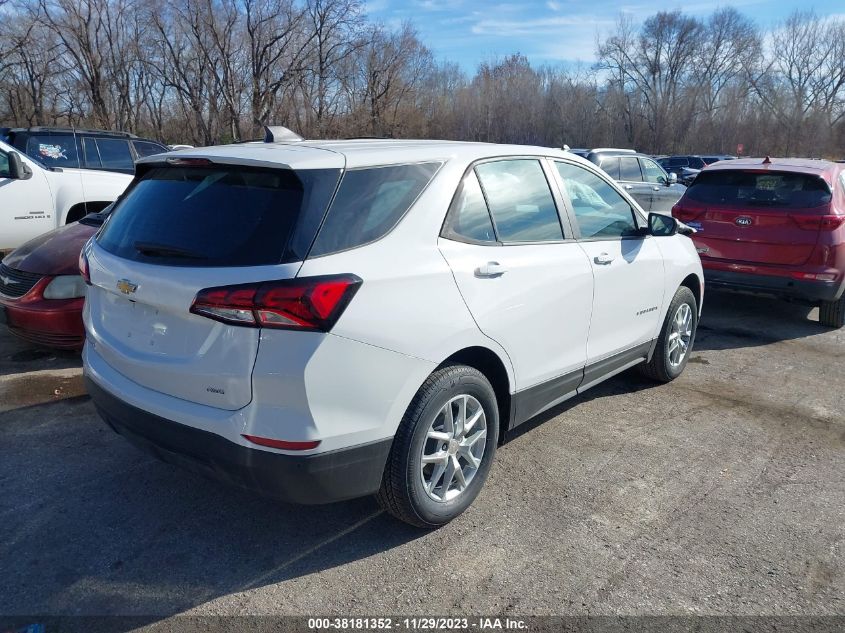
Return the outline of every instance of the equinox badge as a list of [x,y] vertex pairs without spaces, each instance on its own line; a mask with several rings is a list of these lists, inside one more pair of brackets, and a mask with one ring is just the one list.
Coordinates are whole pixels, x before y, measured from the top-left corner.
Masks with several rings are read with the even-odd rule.
[[134,293],[138,287],[137,284],[133,283],[126,279],[122,279],[117,282],[116,286],[123,294],[128,295]]

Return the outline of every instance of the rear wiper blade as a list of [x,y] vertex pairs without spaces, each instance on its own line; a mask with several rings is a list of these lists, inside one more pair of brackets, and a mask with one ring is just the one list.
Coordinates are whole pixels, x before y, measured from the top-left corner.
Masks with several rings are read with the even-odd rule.
[[205,256],[178,247],[156,243],[136,241],[133,245],[136,250],[144,255],[152,257],[167,257],[196,259],[205,259]]
[[97,213],[90,213],[79,220],[79,223],[90,226],[101,226],[105,221],[107,214]]

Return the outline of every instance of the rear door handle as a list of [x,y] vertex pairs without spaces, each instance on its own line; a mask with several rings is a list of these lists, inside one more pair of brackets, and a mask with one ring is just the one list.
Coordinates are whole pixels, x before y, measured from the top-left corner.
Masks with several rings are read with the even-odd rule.
[[653,186],[653,191],[660,191],[661,188],[657,186]]
[[475,275],[478,277],[482,277],[487,278],[500,276],[507,272],[507,268],[495,261],[491,261],[475,269]]
[[633,188],[633,186],[631,185],[624,185],[624,189],[628,190],[632,190]]
[[613,256],[612,256],[607,253],[602,253],[594,257],[594,263],[602,265],[606,265],[610,264],[614,260]]

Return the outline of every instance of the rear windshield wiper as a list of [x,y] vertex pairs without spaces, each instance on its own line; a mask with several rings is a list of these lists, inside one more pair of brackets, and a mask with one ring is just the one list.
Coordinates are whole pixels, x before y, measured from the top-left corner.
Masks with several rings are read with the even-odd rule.
[[156,243],[137,241],[133,245],[136,250],[145,256],[154,257],[166,257],[196,259],[205,259],[206,257],[188,250],[173,246]]
[[105,221],[108,214],[100,213],[90,213],[79,220],[80,224],[97,227],[102,225]]

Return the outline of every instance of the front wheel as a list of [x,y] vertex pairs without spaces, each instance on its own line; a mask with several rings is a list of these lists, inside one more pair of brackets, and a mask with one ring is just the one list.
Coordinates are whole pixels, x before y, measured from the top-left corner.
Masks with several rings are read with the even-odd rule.
[[433,528],[447,523],[463,512],[475,499],[488,475],[496,450],[499,431],[498,406],[494,390],[485,376],[476,369],[462,365],[453,365],[436,370],[420,388],[399,425],[386,466],[381,488],[376,497],[386,511],[403,521],[419,527]]
[[820,306],[819,311],[819,320],[821,325],[833,328],[841,328],[845,323],[845,295],[838,300],[834,301],[823,301]]
[[641,373],[658,382],[671,382],[683,372],[692,349],[697,326],[698,315],[696,298],[689,288],[681,286],[677,291],[670,305],[651,360],[647,363],[639,366]]

